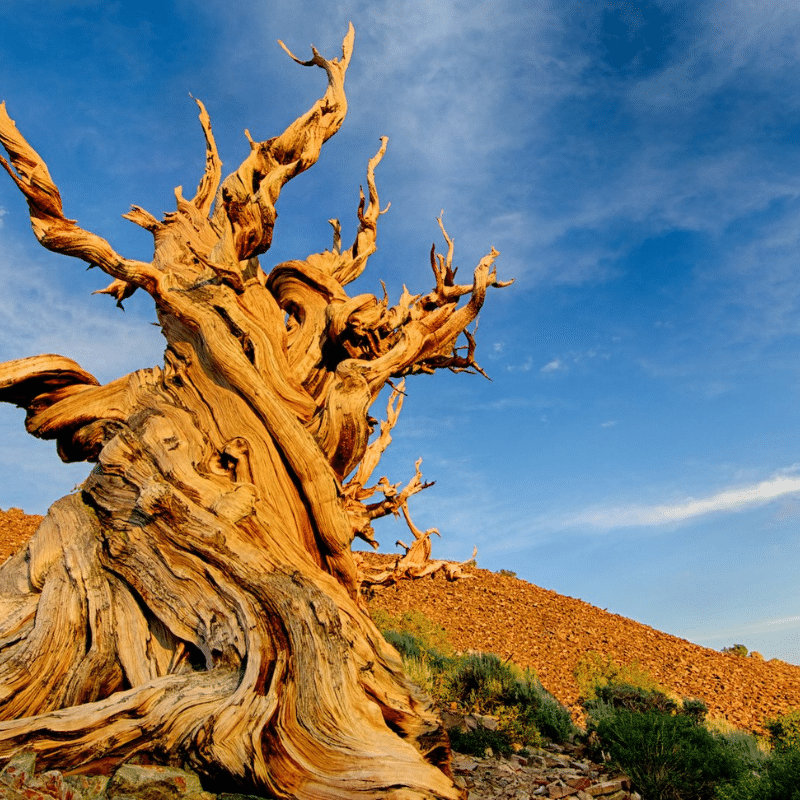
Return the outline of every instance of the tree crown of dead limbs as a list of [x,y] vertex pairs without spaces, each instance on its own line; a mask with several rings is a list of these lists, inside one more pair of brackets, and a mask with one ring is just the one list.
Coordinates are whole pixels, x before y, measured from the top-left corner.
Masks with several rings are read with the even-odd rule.
[[[141,287],[153,297],[168,343],[167,362],[180,352],[178,329],[200,332],[222,355],[215,365],[235,390],[263,407],[258,388],[277,396],[290,424],[303,426],[321,450],[339,482],[358,468],[340,494],[349,513],[350,541],[355,535],[374,544],[370,520],[389,513],[403,513],[418,544],[412,560],[420,566],[430,533],[417,530],[408,516],[407,497],[425,487],[419,472],[403,490],[383,479],[375,486],[366,486],[386,446],[404,399],[402,385],[396,386],[379,437],[369,444],[374,422],[367,411],[381,389],[394,378],[440,369],[483,373],[475,359],[475,338],[466,328],[477,316],[489,286],[508,286],[497,279],[494,248],[476,267],[471,283],[456,283],[457,268],[453,266],[453,241],[438,218],[447,249],[444,255],[430,249],[435,288],[426,294],[411,294],[406,288],[395,305],[367,293],[349,297],[343,288],[362,273],[376,247],[377,221],[381,214],[374,172],[386,150],[386,137],[367,167],[367,193],[361,190],[356,238],[348,249],[342,247],[339,221],[334,219],[332,249],[280,264],[265,274],[257,258],[270,248],[276,215],[275,205],[283,185],[315,163],[323,145],[341,126],[348,108],[343,86],[353,47],[353,26],[344,39],[341,58],[326,59],[313,49],[313,58],[302,62],[280,43],[298,64],[323,68],[329,80],[325,94],[279,136],[260,143],[249,139],[250,153],[237,170],[221,181],[222,167],[206,107],[197,99],[206,146],[206,168],[192,200],[185,200],[181,186],[175,189],[177,208],[159,220],[136,205],[125,217],[153,234],[155,255],[149,263],[123,257],[104,238],[85,230],[64,215],[60,194],[42,158],[21,135],[2,104],[0,108],[0,139],[10,157],[0,161],[27,199],[34,233],[44,247],[99,267],[114,280],[98,293],[113,295],[119,304]],[[59,400],[65,392],[85,390],[98,383],[71,361],[24,359],[6,367],[5,398],[28,407],[30,432],[59,439],[60,455],[70,460],[97,457],[97,448],[84,448],[73,423],[65,434],[52,419],[47,426],[37,423],[56,387]],[[378,492],[381,502],[364,503]],[[338,550],[342,534],[332,536]],[[456,345],[462,333],[466,345]]]
[[[276,394],[294,426],[302,425],[323,452],[338,482],[356,470],[340,493],[350,516],[350,533],[374,544],[370,520],[389,513],[404,514],[417,543],[414,561],[430,550],[429,535],[412,525],[406,503],[409,496],[426,487],[419,473],[402,489],[382,478],[376,486],[366,486],[388,443],[404,398],[402,384],[394,388],[380,435],[370,444],[374,423],[367,411],[383,386],[396,378],[443,369],[483,373],[475,359],[475,338],[466,327],[477,318],[488,288],[509,285],[497,279],[494,248],[478,264],[470,283],[456,283],[457,268],[453,266],[454,243],[438,219],[448,249],[442,255],[432,246],[430,260],[436,286],[427,294],[412,294],[405,288],[395,305],[367,293],[349,297],[343,288],[362,274],[376,246],[378,217],[388,209],[380,208],[374,173],[386,150],[386,136],[367,167],[367,193],[360,192],[357,233],[350,248],[342,247],[339,220],[333,220],[333,246],[328,250],[277,265],[266,275],[257,258],[270,248],[276,216],[275,205],[284,184],[317,162],[322,145],[340,129],[348,107],[343,86],[353,47],[354,32],[351,24],[339,58],[326,59],[313,48],[311,60],[302,61],[281,45],[298,64],[322,68],[329,81],[324,95],[278,137],[256,143],[245,130],[251,152],[238,169],[222,181],[222,166],[205,106],[197,99],[206,146],[206,168],[193,197],[187,201],[180,186],[175,189],[176,209],[160,220],[136,205],[124,217],[152,233],[155,246],[152,262],[135,261],[118,254],[104,238],[85,230],[64,215],[60,194],[43,160],[20,133],[0,103],[0,139],[10,157],[0,161],[27,200],[34,233],[42,245],[55,252],[76,257],[103,270],[114,280],[96,293],[113,295],[119,305],[141,287],[153,297],[168,344],[167,361],[180,351],[175,327],[202,333],[206,341],[214,341],[228,363],[215,363],[234,389],[258,405],[260,387]],[[58,425],[40,426],[37,422],[56,386],[58,397],[98,383],[67,359],[39,358],[6,365],[5,399],[29,407],[28,429],[35,434],[58,439]],[[69,461],[98,455],[81,447],[74,426],[59,442],[60,454]],[[379,502],[363,503],[377,493],[384,498]],[[465,345],[456,344],[463,333]]]

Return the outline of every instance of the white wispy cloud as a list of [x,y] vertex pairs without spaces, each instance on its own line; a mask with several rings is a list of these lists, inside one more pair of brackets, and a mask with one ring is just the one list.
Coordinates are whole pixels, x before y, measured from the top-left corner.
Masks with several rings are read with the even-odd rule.
[[729,642],[742,640],[749,636],[754,636],[760,634],[771,634],[800,627],[800,614],[776,619],[763,619],[737,626],[728,626],[722,629],[692,634],[692,640],[701,643],[705,642],[722,641]]
[[540,372],[545,373],[549,373],[559,371],[567,368],[563,364],[563,362],[559,359],[553,359],[546,364],[540,368]]
[[597,507],[564,516],[559,520],[562,527],[586,527],[603,530],[627,527],[654,526],[678,523],[697,517],[716,512],[735,512],[766,503],[783,496],[800,492],[800,475],[792,474],[788,471],[784,471],[764,481],[746,486],[727,489],[703,498],[687,498],[676,502],[650,505],[632,505]]
[[[682,48],[676,53],[675,59],[655,75],[639,84],[638,93],[643,102],[682,105],[702,99],[717,91],[729,81],[742,79],[743,67],[765,74],[780,72],[787,68],[794,68],[797,42],[800,35],[800,16],[796,5],[778,0],[730,0],[726,3],[698,3],[693,18],[693,30],[686,32]],[[795,87],[786,87],[791,94]]]
[[532,356],[528,356],[525,360],[520,363],[506,365],[506,370],[511,372],[515,371],[519,371],[526,372],[530,371],[533,366],[533,360]]

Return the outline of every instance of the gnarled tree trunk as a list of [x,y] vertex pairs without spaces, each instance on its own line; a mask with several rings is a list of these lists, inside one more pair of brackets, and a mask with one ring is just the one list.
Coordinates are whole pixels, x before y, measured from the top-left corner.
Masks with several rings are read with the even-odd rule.
[[[332,250],[262,270],[257,258],[270,247],[277,197],[284,183],[315,163],[323,143],[338,130],[346,113],[344,78],[354,41],[351,27],[340,60],[314,55],[307,63],[326,70],[329,86],[321,99],[277,138],[253,143],[248,158],[224,182],[207,112],[198,101],[207,147],[205,173],[191,201],[176,188],[177,210],[158,220],[137,206],[126,217],[153,233],[155,248],[150,264],[125,258],[64,215],[59,193],[45,165],[0,105],[0,138],[10,158],[2,163],[27,199],[34,231],[43,246],[98,266],[114,280],[104,291],[122,301],[138,288],[152,295],[167,344],[163,368],[144,369],[103,386],[71,360],[47,354],[0,365],[0,399],[26,407],[28,432],[56,441],[61,459],[96,463],[80,491],[56,502],[28,546],[0,568],[0,758],[22,749],[36,750],[41,764],[65,768],[146,751],[161,759],[184,761],[206,774],[225,775],[245,787],[285,797],[460,796],[449,776],[449,744],[430,702],[404,675],[400,660],[371,622],[358,601],[361,582],[383,583],[453,565],[426,564],[432,531],[418,531],[408,517],[407,498],[424,487],[419,471],[403,490],[385,480],[367,485],[387,445],[403,396],[399,386],[389,401],[388,418],[374,438],[369,408],[387,381],[417,372],[477,369],[467,325],[476,318],[488,286],[497,285],[492,253],[479,264],[469,285],[455,284],[450,239],[446,256],[431,253],[436,289],[422,297],[405,293],[394,307],[370,295],[348,296],[344,287],[362,272],[374,248],[379,207],[373,174],[386,146],[371,160],[358,214],[360,225],[353,247],[342,251],[336,221]],[[416,539],[395,569],[377,576],[360,573],[350,545],[356,535],[372,542],[371,519],[402,511]]]

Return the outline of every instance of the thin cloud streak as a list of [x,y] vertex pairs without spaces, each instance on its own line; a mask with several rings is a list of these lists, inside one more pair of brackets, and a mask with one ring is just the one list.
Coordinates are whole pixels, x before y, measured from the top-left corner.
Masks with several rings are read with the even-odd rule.
[[561,527],[572,527],[585,526],[603,530],[627,527],[654,526],[681,522],[710,513],[739,511],[769,502],[785,495],[800,492],[800,476],[780,474],[769,479],[750,486],[726,490],[702,499],[689,498],[676,503],[641,506],[636,505],[591,509],[561,518]]
[[742,638],[759,634],[765,634],[794,629],[800,624],[800,616],[793,616],[774,620],[762,620],[735,627],[730,627],[707,634],[692,634],[692,640],[699,642],[720,640],[731,641],[735,637]]

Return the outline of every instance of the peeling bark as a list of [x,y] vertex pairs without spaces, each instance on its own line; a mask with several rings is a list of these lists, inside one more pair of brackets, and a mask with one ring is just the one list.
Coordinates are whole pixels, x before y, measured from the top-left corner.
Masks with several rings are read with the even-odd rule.
[[[154,257],[149,263],[126,259],[101,238],[64,216],[60,194],[44,163],[0,105],[0,139],[10,157],[0,161],[28,201],[33,231],[43,246],[100,267],[113,280],[102,292],[122,302],[139,288],[152,295],[167,345],[163,367],[145,368],[103,386],[72,360],[49,354],[0,364],[0,399],[27,409],[26,428],[35,436],[55,440],[63,461],[91,461],[95,467],[78,492],[56,501],[30,543],[0,569],[0,758],[31,748],[42,765],[72,768],[145,751],[162,760],[182,760],[207,775],[227,775],[243,787],[283,798],[393,797],[460,797],[450,778],[448,741],[430,701],[405,677],[400,660],[363,611],[359,588],[443,570],[454,579],[459,566],[429,560],[431,534],[412,525],[407,500],[425,487],[419,468],[405,488],[384,478],[369,486],[402,405],[403,383],[395,388],[378,435],[368,411],[387,382],[423,371],[479,371],[467,326],[476,318],[489,286],[498,286],[493,251],[478,264],[470,284],[456,285],[452,242],[441,226],[449,251],[431,258],[436,289],[423,296],[405,292],[396,305],[370,295],[348,296],[344,287],[361,274],[375,248],[380,209],[374,176],[387,140],[369,164],[355,242],[343,251],[336,219],[332,249],[262,271],[258,258],[271,244],[276,202],[283,185],[316,162],[324,142],[340,128],[346,112],[344,80],[354,41],[351,26],[340,58],[296,62],[324,69],[329,82],[323,97],[277,138],[254,143],[242,166],[224,180],[207,110],[197,101],[206,144],[206,169],[191,201],[176,188],[176,209],[160,220],[136,206],[125,216],[154,235]],[[374,544],[372,519],[402,513],[415,539],[393,570],[384,574],[361,572],[351,546],[355,536]]]

